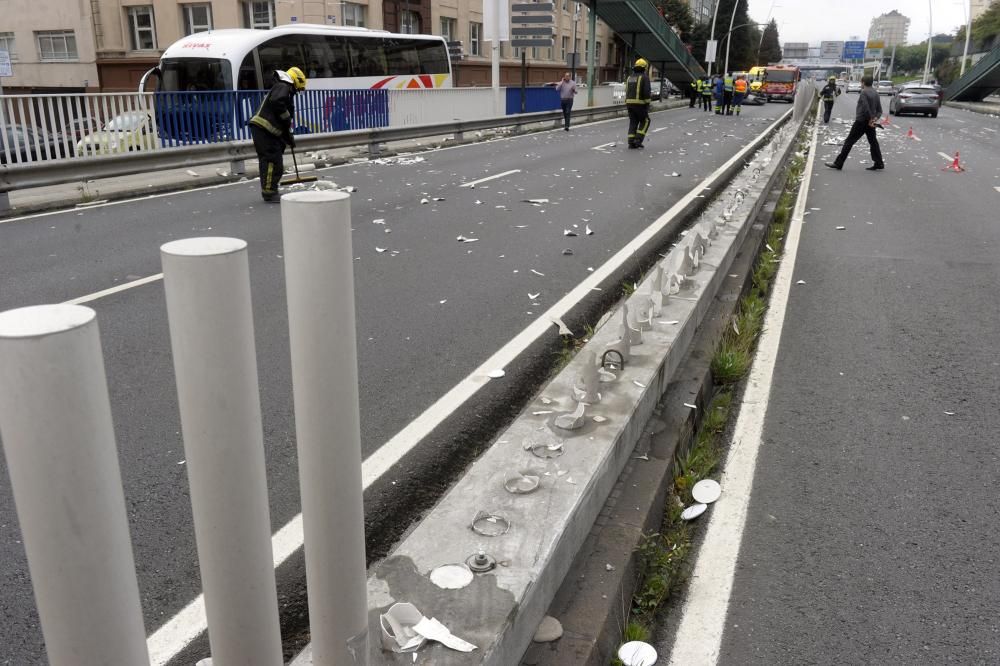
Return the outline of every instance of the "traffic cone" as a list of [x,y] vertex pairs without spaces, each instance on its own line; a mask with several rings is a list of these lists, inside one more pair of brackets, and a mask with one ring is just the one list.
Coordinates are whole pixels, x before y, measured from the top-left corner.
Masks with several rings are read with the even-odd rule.
[[881,124],[884,126],[889,126],[891,125],[890,116],[887,112],[887,114],[885,118],[882,122]]
[[948,170],[956,172],[964,172],[965,168],[961,166],[959,153],[960,152],[956,151],[955,155],[950,165],[949,165],[941,170]]
[[907,138],[912,139],[914,138],[914,134],[912,128],[913,127],[909,127],[907,134]]

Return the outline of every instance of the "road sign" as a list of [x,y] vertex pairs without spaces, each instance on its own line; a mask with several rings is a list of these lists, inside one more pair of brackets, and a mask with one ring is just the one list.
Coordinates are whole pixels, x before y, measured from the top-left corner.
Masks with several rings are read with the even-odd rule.
[[553,37],[553,27],[514,27],[511,31],[515,37],[533,36],[540,37]]
[[848,41],[844,43],[843,56],[843,60],[860,60],[864,58],[865,52],[865,41]]
[[871,60],[882,59],[884,56],[884,48],[867,48],[865,51],[865,60]]
[[844,42],[840,41],[822,41],[820,47],[820,57],[823,59],[840,59],[844,49]]
[[866,49],[885,49],[885,44],[884,40],[869,40],[866,44]]
[[506,2],[501,2],[501,0],[484,0],[483,13],[484,40],[489,41],[509,41],[510,37],[510,15],[506,8]]
[[447,44],[449,51],[450,60],[460,60],[464,59],[464,50],[462,41],[448,41]]
[[550,38],[524,38],[522,39],[512,39],[511,42],[512,47],[518,47],[522,48],[527,47],[552,47],[554,44],[554,40]]
[[554,9],[554,4],[550,3],[526,3],[528,4],[514,3],[511,8],[512,12],[532,12],[536,13],[541,12],[547,12],[551,13]]
[[550,15],[527,15],[525,16],[517,16],[511,17],[511,22],[518,24],[541,24],[546,23],[550,24],[553,23],[553,17]]
[[4,50],[0,50],[0,77],[12,77],[13,75],[11,60],[8,51]]

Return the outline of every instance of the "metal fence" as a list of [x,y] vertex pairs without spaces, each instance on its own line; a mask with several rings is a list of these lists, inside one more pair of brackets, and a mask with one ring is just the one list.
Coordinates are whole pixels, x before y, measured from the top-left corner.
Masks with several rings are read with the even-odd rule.
[[[247,122],[261,103],[267,91],[242,91],[13,95],[0,96],[0,164],[14,164],[160,150],[168,148],[251,139]],[[391,90],[306,90],[296,96],[295,135],[368,129],[409,127],[451,121],[469,121],[498,116],[491,88],[459,88],[453,89]],[[624,103],[623,87],[619,84],[594,88],[595,106],[604,106]],[[528,110],[558,109],[558,96],[549,88],[531,88],[528,94],[545,102],[540,108],[537,103]],[[511,115],[519,112],[519,104],[508,108]],[[509,94],[518,98],[519,91],[512,89]]]

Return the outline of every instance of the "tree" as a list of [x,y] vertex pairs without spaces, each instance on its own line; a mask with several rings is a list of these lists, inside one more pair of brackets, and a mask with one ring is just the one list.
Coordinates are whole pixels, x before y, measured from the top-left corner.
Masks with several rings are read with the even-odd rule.
[[657,6],[667,23],[677,30],[680,38],[685,44],[690,43],[694,26],[694,19],[689,6],[684,0],[657,0]]
[[[1000,1],[994,0],[990,5],[987,10],[974,21],[972,25],[972,37],[978,45],[1000,34]],[[964,30],[961,37],[964,39]]]
[[769,24],[765,27],[759,53],[756,58],[755,64],[760,65],[766,65],[770,63],[778,63],[782,58],[782,54],[776,21],[772,19]]

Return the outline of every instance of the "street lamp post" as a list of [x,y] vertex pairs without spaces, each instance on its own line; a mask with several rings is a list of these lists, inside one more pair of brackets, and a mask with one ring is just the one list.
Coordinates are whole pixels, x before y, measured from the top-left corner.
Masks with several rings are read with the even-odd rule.
[[963,9],[966,9],[966,30],[965,41],[962,59],[960,67],[960,77],[964,75],[970,42],[972,17],[971,4],[971,0],[969,1],[967,6],[963,1]]
[[721,75],[725,76],[728,74],[729,70],[728,66],[729,62],[730,49],[731,43],[731,36],[735,19],[735,15],[739,6],[739,0],[735,1],[729,26],[729,30],[726,35],[727,43],[725,62],[724,68]]
[[[716,0],[715,5],[709,39],[709,42],[714,41],[715,29],[718,10],[721,0]],[[708,62],[708,76],[711,77],[714,63],[717,56],[717,52],[712,61]]]
[[928,0],[929,8],[929,23],[928,46],[922,83],[926,84],[928,82],[930,69],[932,60],[933,31],[932,22],[932,0]]

